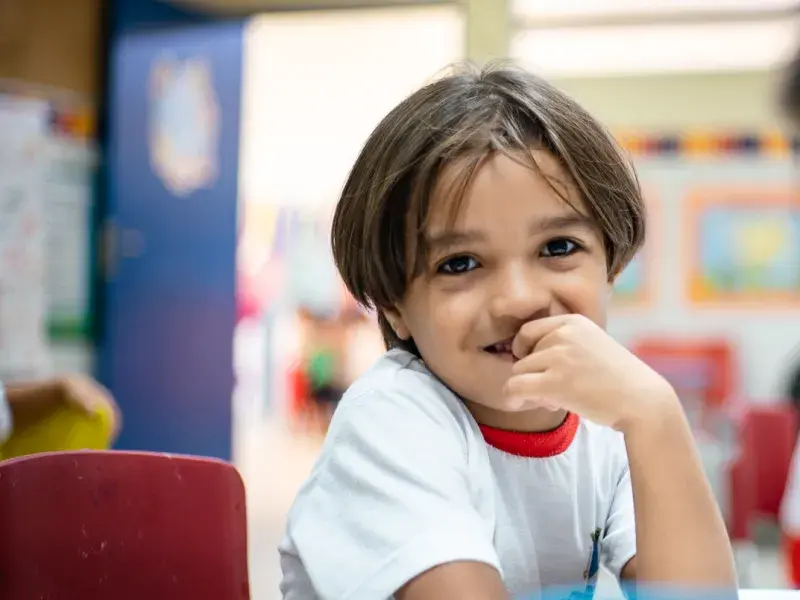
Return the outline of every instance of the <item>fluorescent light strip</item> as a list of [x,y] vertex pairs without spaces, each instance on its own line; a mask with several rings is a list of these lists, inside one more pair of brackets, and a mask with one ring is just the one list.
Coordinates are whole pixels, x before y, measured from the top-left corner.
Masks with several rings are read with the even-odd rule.
[[544,76],[569,77],[586,77],[616,75],[641,75],[669,72],[722,72],[769,69],[781,64],[793,55],[796,49],[800,27],[794,18],[773,21],[691,24],[620,26],[540,29],[519,32],[512,41],[511,55],[525,66]]
[[797,0],[513,0],[512,13],[516,16],[526,18],[554,18],[645,15],[652,13],[662,14],[666,13],[683,14],[716,12],[721,13],[727,12],[736,14],[759,13],[778,10],[789,10],[798,7]]

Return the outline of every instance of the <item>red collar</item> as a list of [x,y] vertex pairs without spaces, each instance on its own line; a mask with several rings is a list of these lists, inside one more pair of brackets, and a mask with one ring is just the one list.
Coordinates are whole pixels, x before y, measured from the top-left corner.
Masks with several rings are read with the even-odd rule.
[[534,458],[544,458],[556,456],[566,451],[576,436],[580,417],[570,412],[561,425],[553,430],[545,432],[523,432],[503,430],[483,425],[480,425],[480,429],[487,444],[503,452],[521,457]]

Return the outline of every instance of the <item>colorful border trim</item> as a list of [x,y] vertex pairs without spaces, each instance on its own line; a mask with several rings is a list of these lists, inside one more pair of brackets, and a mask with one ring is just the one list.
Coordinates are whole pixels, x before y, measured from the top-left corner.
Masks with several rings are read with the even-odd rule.
[[95,137],[96,127],[94,111],[89,109],[79,110],[62,110],[55,108],[51,108],[50,119],[50,129],[52,134],[79,139],[89,139]]
[[758,134],[735,133],[727,134],[704,132],[665,134],[645,134],[622,132],[617,132],[616,139],[625,150],[635,157],[666,156],[680,156],[711,157],[735,155],[785,157],[795,154],[800,154],[800,137],[788,137],[780,132],[769,132]]

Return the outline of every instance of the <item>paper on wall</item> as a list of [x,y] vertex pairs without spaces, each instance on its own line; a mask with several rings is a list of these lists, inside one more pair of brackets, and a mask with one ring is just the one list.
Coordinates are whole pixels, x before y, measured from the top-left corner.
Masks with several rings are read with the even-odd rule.
[[43,170],[43,152],[48,122],[49,107],[44,102],[0,95],[0,379],[11,380],[35,377],[48,369],[48,348],[46,326],[46,301],[44,285],[45,269],[45,224],[42,192]]

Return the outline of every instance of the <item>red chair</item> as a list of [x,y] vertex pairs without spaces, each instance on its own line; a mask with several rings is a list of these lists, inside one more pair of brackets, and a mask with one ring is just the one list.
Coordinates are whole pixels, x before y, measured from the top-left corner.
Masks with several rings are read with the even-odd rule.
[[767,405],[749,405],[745,412],[743,426],[753,445],[751,450],[755,464],[755,487],[757,494],[756,511],[761,515],[773,520],[777,520],[794,450],[797,432],[797,414],[787,402]]
[[730,479],[730,502],[727,515],[729,532],[732,543],[749,543],[752,539],[751,527],[753,514],[755,513],[758,502],[758,496],[755,482],[757,478],[757,467],[753,449],[755,445],[752,428],[743,427],[743,422],[737,420],[740,449],[737,459],[731,464]]
[[145,453],[88,451],[36,455],[0,463],[0,597],[4,600],[249,600],[245,496],[241,477],[231,465],[215,460]]

